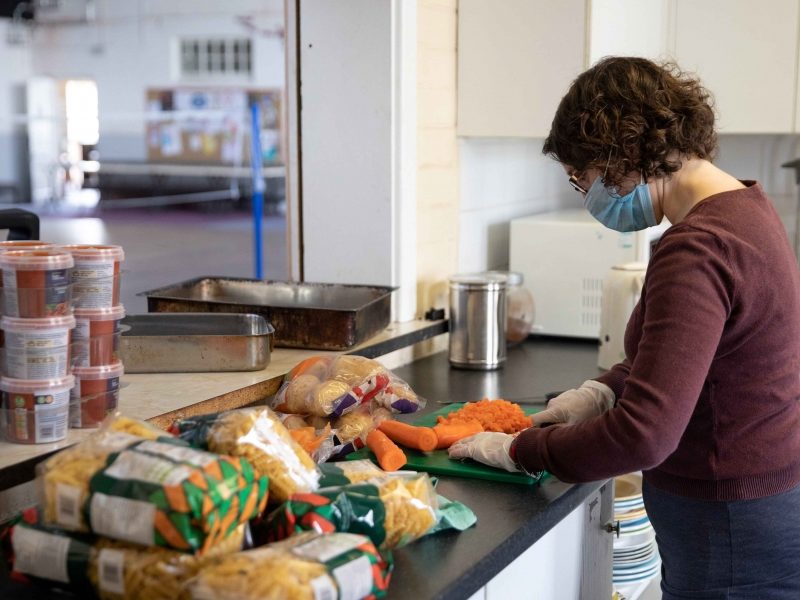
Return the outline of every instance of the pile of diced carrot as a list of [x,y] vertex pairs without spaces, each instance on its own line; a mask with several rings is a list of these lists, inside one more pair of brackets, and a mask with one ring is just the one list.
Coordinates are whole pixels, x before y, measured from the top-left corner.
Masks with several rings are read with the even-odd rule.
[[477,402],[467,402],[464,407],[445,416],[440,416],[436,419],[441,424],[445,423],[450,424],[473,421],[479,421],[484,431],[515,433],[532,426],[531,417],[525,415],[519,405],[502,399],[491,400],[484,399]]

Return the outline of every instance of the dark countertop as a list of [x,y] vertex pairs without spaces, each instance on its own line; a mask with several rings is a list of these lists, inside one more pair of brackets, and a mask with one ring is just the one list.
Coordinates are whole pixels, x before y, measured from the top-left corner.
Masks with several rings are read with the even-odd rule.
[[[544,479],[540,485],[527,486],[453,477],[440,477],[437,491],[447,498],[461,501],[472,509],[478,517],[477,525],[463,532],[446,531],[420,540],[395,552],[396,565],[388,595],[389,599],[464,599],[472,595],[570,513],[605,482],[574,485],[564,483],[551,476]],[[413,416],[439,410],[442,401],[478,400],[484,397],[543,403],[545,393],[578,387],[584,380],[598,375],[596,342],[543,338],[533,338],[509,351],[505,368],[489,372],[457,370],[449,366],[446,352],[433,355],[396,370],[396,374],[406,380],[428,403],[424,411]]]
[[[394,553],[396,563],[388,596],[392,600],[464,599],[471,596],[569,514],[605,482],[571,485],[547,476],[540,485],[528,486],[452,477],[440,477],[437,491],[445,497],[463,502],[473,510],[478,518],[477,524],[464,532],[445,531],[422,539]],[[543,404],[545,393],[576,387],[586,379],[597,375],[597,345],[593,342],[548,338],[533,338],[509,350],[505,368],[490,372],[457,370],[449,366],[446,352],[419,360],[394,371],[427,400],[427,408],[411,417],[439,410],[441,402],[475,400],[487,397]],[[43,589],[4,582],[0,573],[0,595],[6,600],[58,597]]]

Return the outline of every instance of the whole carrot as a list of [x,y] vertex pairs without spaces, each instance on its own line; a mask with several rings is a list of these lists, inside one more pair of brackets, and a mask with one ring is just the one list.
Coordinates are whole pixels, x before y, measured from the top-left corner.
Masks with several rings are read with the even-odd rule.
[[384,433],[390,439],[396,443],[404,446],[426,452],[434,450],[439,442],[436,434],[432,428],[415,426],[392,420],[384,420],[379,424],[378,429]]
[[380,430],[374,429],[368,435],[366,441],[367,445],[377,458],[380,466],[386,471],[395,471],[407,463],[407,458],[401,449]]
[[461,421],[450,423],[440,423],[433,427],[438,439],[437,449],[441,449],[448,448],[458,440],[474,435],[483,431],[482,425],[476,420],[471,420],[467,421]]

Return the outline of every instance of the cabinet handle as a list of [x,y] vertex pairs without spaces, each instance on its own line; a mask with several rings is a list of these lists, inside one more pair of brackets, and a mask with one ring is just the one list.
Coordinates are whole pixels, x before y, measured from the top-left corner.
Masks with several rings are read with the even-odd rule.
[[609,533],[616,533],[616,537],[619,538],[620,534],[620,521],[618,520],[612,523],[607,523],[605,526],[605,531]]

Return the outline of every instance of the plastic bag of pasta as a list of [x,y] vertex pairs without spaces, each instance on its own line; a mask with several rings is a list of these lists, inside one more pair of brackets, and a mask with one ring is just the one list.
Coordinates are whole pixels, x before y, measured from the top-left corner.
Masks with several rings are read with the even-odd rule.
[[267,478],[257,475],[250,464],[242,458],[218,455],[190,448],[176,438],[162,437],[156,441],[106,429],[76,445],[61,451],[39,465],[41,502],[44,524],[75,531],[86,531],[147,546],[155,545],[187,552],[204,552],[223,541],[241,524],[260,513],[266,504]]
[[103,600],[178,600],[186,597],[186,593],[182,586],[202,568],[205,563],[213,557],[237,552],[242,550],[247,525],[240,525],[225,541],[214,547],[205,555],[193,555],[156,547],[147,548],[101,538],[94,545],[88,567],[88,576],[98,596]]
[[179,421],[173,429],[183,440],[200,447],[206,447],[214,452],[245,458],[251,463],[258,473],[269,477],[270,500],[280,502],[284,501],[294,493],[317,490],[320,473],[316,464],[306,451],[294,440],[275,413],[267,408],[251,408],[230,411],[218,414],[192,418]]
[[14,526],[12,533],[11,572],[15,580],[42,579],[57,587],[64,587],[84,597],[90,597],[92,589],[103,600],[178,600],[184,593],[180,585],[195,575],[209,557],[241,551],[246,525],[240,525],[232,535],[206,555],[194,555],[157,547],[144,547],[112,540],[50,529],[28,524]]
[[91,537],[71,534],[56,530],[50,530],[28,523],[18,523],[10,529],[10,549],[7,553],[11,578],[15,580],[25,582],[42,580],[55,587],[67,589],[79,593],[83,596],[91,596],[91,584],[88,574],[88,566],[93,549]]
[[392,564],[379,553],[368,537],[343,533],[324,535],[305,533],[280,542],[248,551],[211,559],[186,586],[190,600],[254,600],[271,599],[294,600],[383,598],[387,594]]
[[322,473],[322,477],[320,481],[320,487],[332,487],[345,486],[352,483],[360,483],[368,480],[382,477],[388,474],[369,459],[359,459],[361,460],[344,461],[332,463],[326,463],[320,466]]
[[310,530],[325,533],[336,531],[367,535],[379,549],[392,549],[409,543],[423,536],[436,524],[438,504],[432,484],[426,473],[410,473],[406,474],[387,475],[360,483],[320,489],[316,493],[295,495],[272,512],[265,522],[254,526],[255,540],[276,541],[293,535],[297,532]]
[[281,388],[273,399],[272,406],[280,412],[321,416],[341,416],[363,405],[385,408],[396,413],[412,413],[424,406],[424,400],[417,396],[408,384],[374,360],[352,355],[321,355],[308,358],[297,365],[288,373]]

